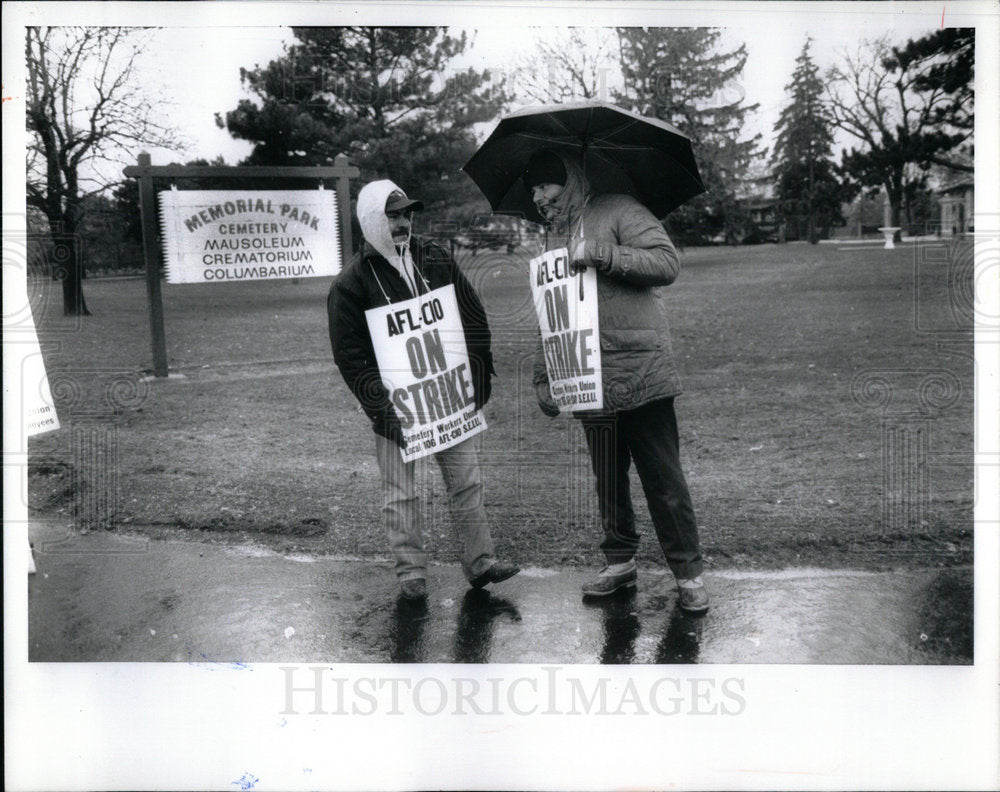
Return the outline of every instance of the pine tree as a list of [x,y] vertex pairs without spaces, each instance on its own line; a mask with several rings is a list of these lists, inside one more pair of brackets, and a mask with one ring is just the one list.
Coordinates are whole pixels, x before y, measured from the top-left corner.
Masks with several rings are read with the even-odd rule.
[[328,165],[343,152],[362,170],[360,183],[388,177],[419,198],[430,208],[482,199],[468,179],[459,178],[459,169],[475,150],[473,124],[494,119],[507,99],[500,83],[493,81],[488,71],[456,70],[450,64],[470,44],[464,32],[454,37],[444,28],[329,27],[323,28],[292,28],[298,41],[280,58],[261,68],[240,71],[243,83],[254,95],[216,121],[235,137],[255,143],[246,165]]
[[670,219],[672,230],[687,241],[699,241],[723,230],[728,237],[735,238],[744,223],[738,197],[753,160],[759,156],[760,134],[748,139],[741,139],[748,115],[759,107],[744,103],[738,80],[747,59],[745,44],[731,51],[720,51],[721,30],[706,28],[617,28],[625,89],[616,96],[618,102],[639,112],[671,123],[692,139],[695,155],[707,192],[674,212]]
[[919,39],[908,41],[903,48],[894,47],[891,56],[885,64],[888,69],[914,72],[916,76],[912,84],[913,90],[925,98],[940,98],[934,102],[933,114],[929,119],[926,129],[915,132],[911,137],[914,148],[919,149],[930,162],[954,170],[973,172],[973,167],[948,154],[964,143],[967,153],[971,153],[975,122],[974,105],[975,28],[944,28]]
[[800,230],[805,223],[807,239],[813,243],[819,241],[818,226],[828,227],[839,214],[839,208],[844,192],[834,172],[835,168],[832,158],[833,136],[833,121],[823,100],[824,85],[810,53],[811,38],[807,38],[796,63],[791,82],[784,87],[790,98],[775,126],[776,137],[771,162],[782,215],[786,221],[794,221]]

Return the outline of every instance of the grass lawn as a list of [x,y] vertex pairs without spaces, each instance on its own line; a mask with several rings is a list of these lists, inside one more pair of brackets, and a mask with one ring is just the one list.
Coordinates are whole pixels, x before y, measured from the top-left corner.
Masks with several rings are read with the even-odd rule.
[[[896,248],[797,244],[685,250],[682,276],[668,290],[673,338],[686,392],[676,401],[684,460],[709,565],[777,567],[798,564],[869,567],[969,563],[972,554],[974,421],[971,251],[944,242]],[[162,536],[181,531],[212,541],[261,541],[283,549],[362,557],[386,555],[372,432],[333,365],[324,312],[329,278],[235,284],[163,286],[169,366],[184,378],[139,382],[152,363],[144,280],[87,280],[84,289],[93,317],[62,317],[57,284],[36,281],[30,289],[62,429],[30,439],[29,500],[34,515]],[[596,502],[582,430],[573,419],[548,419],[538,411],[531,386],[531,363],[537,333],[527,280],[527,255],[484,252],[460,262],[480,291],[490,316],[497,370],[482,443],[487,506],[499,552],[525,564],[599,564]],[[420,464],[428,502],[427,541],[439,560],[457,559],[437,467]],[[634,486],[643,541],[639,559],[663,563],[636,480]]]

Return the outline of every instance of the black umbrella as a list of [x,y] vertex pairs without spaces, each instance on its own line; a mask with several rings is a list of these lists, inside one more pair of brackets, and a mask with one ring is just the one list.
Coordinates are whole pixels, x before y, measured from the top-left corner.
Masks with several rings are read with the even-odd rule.
[[565,153],[581,161],[586,177],[595,193],[628,193],[635,197],[660,218],[691,198],[705,191],[694,157],[690,139],[670,124],[642,116],[610,104],[588,102],[525,108],[504,117],[463,169],[476,183],[496,212],[519,214],[537,223],[542,220],[521,177],[533,153],[544,148]]

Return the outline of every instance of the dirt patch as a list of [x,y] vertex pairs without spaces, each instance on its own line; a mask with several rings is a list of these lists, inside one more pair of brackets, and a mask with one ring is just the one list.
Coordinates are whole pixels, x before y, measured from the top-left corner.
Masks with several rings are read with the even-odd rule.
[[180,519],[175,526],[180,530],[187,531],[260,534],[279,536],[304,537],[324,536],[328,529],[328,523],[320,518],[307,518],[288,523],[275,522],[255,523],[231,517],[214,517],[203,523],[194,523]]
[[71,509],[77,495],[79,479],[72,465],[59,459],[29,458],[28,469],[28,496],[30,509],[35,512],[57,512]]

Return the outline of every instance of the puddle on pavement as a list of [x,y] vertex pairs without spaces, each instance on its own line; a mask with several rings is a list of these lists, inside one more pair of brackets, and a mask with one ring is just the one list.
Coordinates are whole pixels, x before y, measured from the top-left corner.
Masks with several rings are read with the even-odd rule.
[[301,662],[683,664],[706,663],[969,664],[973,658],[972,569],[914,570],[886,573],[787,571],[781,575],[718,573],[705,575],[712,602],[707,614],[695,617],[679,610],[670,575],[640,574],[639,587],[589,605],[580,601],[579,585],[587,571],[564,569],[512,580],[482,591],[469,589],[456,566],[435,566],[430,569],[428,602],[416,605],[401,600],[389,566],[318,558],[308,564],[271,554],[234,553],[207,544],[136,540],[105,534],[52,542],[35,556],[39,573],[29,578],[29,658],[34,661]]

